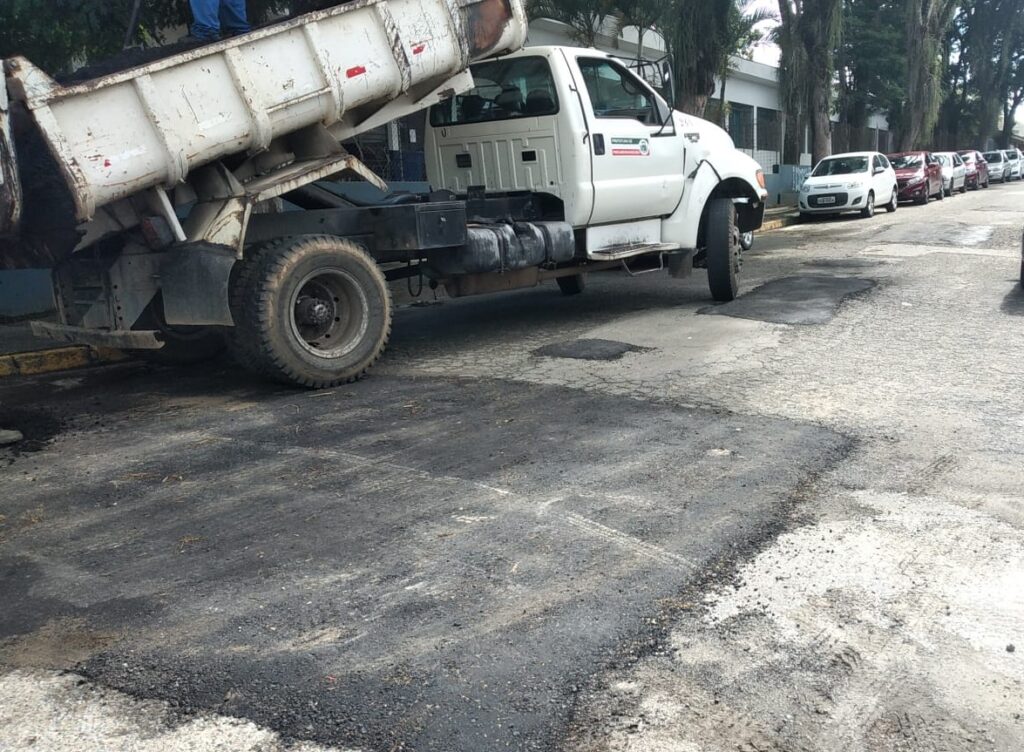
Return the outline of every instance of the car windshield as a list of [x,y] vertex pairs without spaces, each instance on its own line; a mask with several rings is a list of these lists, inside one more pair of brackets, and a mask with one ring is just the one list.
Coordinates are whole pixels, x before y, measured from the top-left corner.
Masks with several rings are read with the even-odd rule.
[[890,157],[890,161],[894,169],[898,169],[919,168],[923,166],[923,160],[920,154],[911,154],[907,155],[897,155]]
[[999,162],[1003,161],[1002,153],[996,152],[988,152],[983,155],[986,161],[993,162]]
[[868,168],[868,157],[858,156],[856,157],[839,157],[822,160],[812,173],[812,177],[844,175],[867,172]]
[[966,153],[961,155],[964,161],[969,163],[973,163],[977,160],[975,154],[971,153]]
[[1014,161],[1018,159],[1017,154],[1011,151],[1007,151],[1006,153],[1005,151],[1006,158],[1010,161]]
[[944,166],[951,166],[951,159],[949,155],[943,154],[936,154],[935,156],[938,161]]

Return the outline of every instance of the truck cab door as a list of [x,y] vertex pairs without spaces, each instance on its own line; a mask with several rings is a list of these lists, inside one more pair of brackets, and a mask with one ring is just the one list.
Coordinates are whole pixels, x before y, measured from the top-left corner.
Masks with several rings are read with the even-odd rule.
[[681,202],[685,181],[685,138],[675,127],[671,109],[639,78],[616,61],[582,51],[577,55],[568,54],[571,69],[577,81],[588,129],[594,194],[593,208],[588,224],[593,225],[623,222],[669,216]]

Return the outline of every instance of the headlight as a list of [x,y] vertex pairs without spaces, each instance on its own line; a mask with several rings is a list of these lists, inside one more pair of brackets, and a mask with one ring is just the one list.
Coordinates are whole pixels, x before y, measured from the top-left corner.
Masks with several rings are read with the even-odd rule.
[[801,186],[800,191],[802,193],[808,193],[810,189],[810,185],[806,182]]
[[849,190],[854,189],[858,189],[863,188],[864,184],[860,181],[851,182],[846,184],[845,188]]
[[909,185],[915,185],[920,183],[926,180],[926,175],[922,173],[916,173],[908,182]]

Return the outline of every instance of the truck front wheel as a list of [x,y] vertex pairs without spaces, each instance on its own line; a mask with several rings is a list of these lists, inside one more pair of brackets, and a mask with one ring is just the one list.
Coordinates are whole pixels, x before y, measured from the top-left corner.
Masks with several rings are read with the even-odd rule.
[[714,199],[710,204],[705,235],[706,247],[706,263],[710,290],[714,301],[726,302],[734,300],[738,292],[738,277],[740,262],[740,234],[736,224],[735,207],[730,199]]
[[363,376],[384,351],[390,334],[392,315],[390,294],[384,277],[374,260],[355,244],[334,236],[302,236],[279,240],[254,252],[234,278],[232,294],[232,313],[235,321],[232,348],[241,364],[276,381],[312,388],[322,388],[353,381]]

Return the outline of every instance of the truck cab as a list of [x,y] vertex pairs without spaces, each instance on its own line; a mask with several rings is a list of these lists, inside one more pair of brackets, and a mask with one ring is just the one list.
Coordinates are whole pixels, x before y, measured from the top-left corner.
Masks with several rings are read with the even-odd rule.
[[697,253],[702,245],[711,201],[730,198],[735,210],[736,225],[741,234],[761,226],[767,193],[759,165],[735,148],[727,133],[711,123],[673,110],[660,94],[615,57],[593,49],[549,46],[534,47],[470,66],[476,87],[431,108],[426,141],[427,172],[431,184],[462,196],[479,187],[491,195],[528,192],[541,198],[546,219],[565,221],[576,230],[579,257],[593,261],[623,259],[653,253]]

